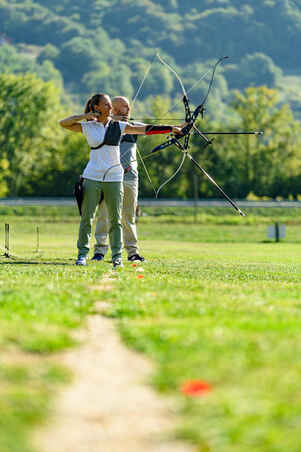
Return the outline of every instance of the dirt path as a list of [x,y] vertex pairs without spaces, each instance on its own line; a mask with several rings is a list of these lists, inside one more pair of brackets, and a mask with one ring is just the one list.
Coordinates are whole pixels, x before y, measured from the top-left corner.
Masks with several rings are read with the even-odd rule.
[[167,401],[160,397],[145,383],[152,370],[150,363],[140,355],[126,348],[121,342],[113,321],[100,315],[96,315],[89,318],[87,331],[83,331],[84,337],[84,345],[65,354],[63,361],[72,371],[75,377],[73,383],[58,398],[53,421],[41,431],[35,439],[35,443],[41,452],[191,452],[195,449],[188,445],[168,440],[167,435],[175,425],[175,420],[167,406]]

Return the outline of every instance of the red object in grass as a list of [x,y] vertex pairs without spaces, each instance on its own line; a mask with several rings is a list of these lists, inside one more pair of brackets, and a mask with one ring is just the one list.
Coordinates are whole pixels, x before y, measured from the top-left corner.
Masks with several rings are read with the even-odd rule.
[[183,394],[196,397],[205,395],[212,391],[212,387],[211,384],[205,381],[199,380],[192,380],[186,382],[181,386],[180,390]]
[[133,263],[135,264],[132,264],[133,267],[137,267],[137,264]]
[[137,276],[138,279],[143,279],[144,277],[144,275],[140,274],[138,275]]

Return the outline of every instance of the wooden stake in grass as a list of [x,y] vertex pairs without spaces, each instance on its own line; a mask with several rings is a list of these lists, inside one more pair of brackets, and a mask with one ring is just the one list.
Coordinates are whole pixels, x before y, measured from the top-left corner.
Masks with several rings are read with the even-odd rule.
[[8,257],[10,257],[9,252],[9,224],[5,224],[5,250],[4,257],[10,258]]
[[275,241],[278,242],[280,241],[279,226],[279,225],[276,221],[275,226]]
[[196,225],[197,221],[197,211],[198,193],[198,178],[196,174],[193,174],[193,178],[194,192],[194,222]]
[[36,251],[38,254],[40,251],[40,233],[39,226],[37,226],[36,231],[37,242]]

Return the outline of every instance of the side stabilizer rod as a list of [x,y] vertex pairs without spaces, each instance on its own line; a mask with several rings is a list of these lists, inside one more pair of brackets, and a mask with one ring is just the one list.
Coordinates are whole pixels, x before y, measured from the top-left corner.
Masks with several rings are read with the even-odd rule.
[[202,168],[198,162],[188,153],[187,152],[187,156],[200,171],[210,180],[219,191],[227,200],[234,208],[240,215],[245,217],[246,215],[237,205],[223,190],[210,175],[206,172],[204,168]]
[[205,135],[253,135],[262,136],[264,133],[264,131],[255,131],[237,132],[214,132],[202,131],[201,133]]

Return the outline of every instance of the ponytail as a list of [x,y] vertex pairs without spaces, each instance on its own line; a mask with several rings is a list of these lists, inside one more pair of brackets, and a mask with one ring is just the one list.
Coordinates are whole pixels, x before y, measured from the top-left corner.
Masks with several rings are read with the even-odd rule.
[[104,93],[99,93],[94,95],[87,101],[84,112],[85,114],[90,112],[94,112],[94,109],[95,105],[98,105],[99,101],[106,96],[105,95]]
[[89,99],[86,103],[86,105],[84,111],[85,114],[89,113],[91,110],[91,99]]

